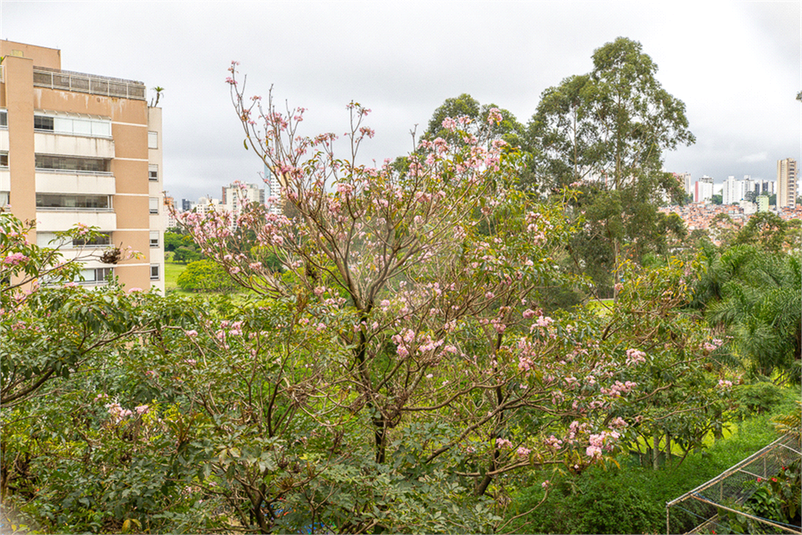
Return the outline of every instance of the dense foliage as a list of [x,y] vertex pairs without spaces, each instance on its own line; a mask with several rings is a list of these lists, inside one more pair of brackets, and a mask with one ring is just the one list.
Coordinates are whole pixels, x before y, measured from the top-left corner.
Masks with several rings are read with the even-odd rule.
[[[92,290],[71,283],[79,264],[62,261],[59,251],[27,244],[28,226],[0,212],[2,415],[2,498],[45,531],[133,532],[513,532],[554,494],[560,516],[592,511],[575,524],[538,524],[565,531],[647,529],[656,510],[642,489],[625,487],[626,476],[596,477],[633,455],[649,470],[659,469],[678,447],[683,459],[724,428],[738,397],[771,407],[771,392],[740,392],[728,349],[704,323],[714,306],[698,297],[712,275],[709,256],[615,263],[615,301],[595,307],[558,306],[559,292],[590,295],[593,285],[581,270],[566,267],[578,238],[600,221],[576,210],[592,192],[574,180],[553,182],[551,195],[534,195],[517,179],[533,168],[518,145],[524,132],[510,114],[464,95],[446,103],[415,151],[398,164],[358,165],[358,148],[375,134],[364,122],[370,111],[358,103],[349,104],[350,128],[342,141],[332,134],[300,135],[304,109],[277,110],[271,96],[246,98],[233,63],[228,81],[247,145],[282,182],[285,210],[279,214],[245,201],[239,215],[185,213],[179,222],[205,260],[190,263],[178,282],[183,289],[225,292],[221,296],[165,297],[112,284]],[[659,151],[690,139],[680,104],[654,84],[654,67],[636,43],[622,39],[597,51],[595,71],[586,81],[602,92],[587,127],[613,132],[621,145],[609,144],[595,162],[616,176],[614,196],[630,186],[628,176],[658,180]],[[666,114],[650,132],[623,126],[623,117],[641,117],[656,106]],[[643,67],[641,92],[621,94],[629,79],[631,65]],[[185,237],[171,232],[170,248],[190,250]],[[725,284],[711,290],[722,303],[730,295]],[[77,228],[66,236],[92,234],[93,229]],[[231,299],[233,287],[250,290]],[[614,105],[625,96],[632,109]]]

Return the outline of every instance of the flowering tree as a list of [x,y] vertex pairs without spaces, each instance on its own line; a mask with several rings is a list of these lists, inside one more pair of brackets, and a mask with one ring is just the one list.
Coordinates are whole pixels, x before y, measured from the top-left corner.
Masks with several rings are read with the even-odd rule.
[[88,354],[119,338],[132,333],[134,328],[126,308],[118,299],[80,291],[75,282],[79,276],[82,263],[92,258],[111,258],[114,262],[133,253],[115,248],[99,253],[80,249],[68,259],[63,257],[60,247],[66,243],[86,243],[98,234],[97,229],[81,225],[56,235],[56,247],[42,247],[28,242],[28,233],[34,226],[0,210],[0,332],[3,342],[0,346],[0,372],[3,376],[0,391],[0,405],[5,406],[22,401],[34,393],[50,378],[67,376],[78,367]]
[[[444,119],[443,126],[460,141],[453,144],[443,139],[424,140],[401,171],[386,163],[374,167],[358,164],[358,148],[375,133],[363,123],[370,111],[356,102],[349,105],[350,127],[344,138],[346,157],[335,155],[336,135],[300,136],[305,109],[277,110],[272,96],[247,98],[238,82],[235,62],[229,78],[233,103],[244,127],[245,142],[282,182],[282,199],[293,218],[251,205],[233,221],[228,214],[185,214],[181,220],[207,257],[221,264],[237,282],[270,300],[262,304],[273,331],[264,328],[266,320],[211,326],[203,342],[217,348],[203,355],[223,355],[242,343],[239,378],[217,376],[206,384],[224,384],[241,394],[224,402],[199,388],[190,388],[205,418],[258,421],[259,434],[250,439],[250,456],[224,449],[210,469],[214,474],[234,473],[258,530],[272,530],[289,509],[299,525],[320,523],[351,532],[378,526],[399,530],[425,525],[442,531],[444,526],[403,519],[411,510],[432,520],[440,510],[418,504],[425,482],[459,490],[455,503],[501,496],[505,474],[527,468],[561,463],[578,472],[613,450],[628,423],[608,414],[640,387],[636,382],[621,380],[637,362],[627,358],[625,346],[598,342],[604,326],[597,315],[576,313],[548,318],[539,307],[539,290],[553,284],[579,284],[560,270],[554,260],[574,230],[566,222],[562,203],[537,204],[515,189],[516,155],[503,141],[482,134],[493,130],[464,117]],[[291,448],[294,440],[309,444],[316,438],[316,463]],[[490,516],[474,514],[460,529],[488,529]],[[282,263],[284,272],[268,269],[261,260],[269,255]],[[208,366],[193,358],[193,374],[203,375]],[[390,511],[389,500],[419,505]],[[250,394],[255,387],[245,370],[265,395],[258,400]],[[497,111],[489,111],[489,122],[501,120]],[[285,461],[267,462],[261,455]]]

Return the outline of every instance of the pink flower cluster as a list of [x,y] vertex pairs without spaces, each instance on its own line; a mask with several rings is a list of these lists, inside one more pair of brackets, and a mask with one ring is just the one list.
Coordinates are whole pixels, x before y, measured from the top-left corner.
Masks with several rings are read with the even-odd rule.
[[620,381],[616,381],[609,389],[604,387],[600,388],[601,394],[608,395],[614,398],[617,398],[629,393],[637,386],[636,382],[627,381],[623,383]]
[[557,450],[561,449],[563,442],[562,440],[558,439],[553,435],[549,436],[545,441],[546,446],[552,449]]
[[[135,410],[137,415],[141,415],[145,413],[149,410],[149,405],[144,405],[136,406],[134,411],[122,408],[120,404],[116,402],[107,404],[105,406],[115,422],[119,422],[123,419],[132,416]],[[100,399],[100,394],[96,399]]]
[[496,441],[496,447],[499,448],[512,448],[512,443],[510,440],[502,438],[497,438]]
[[3,264],[15,266],[29,259],[27,256],[20,252],[11,254],[3,259]]
[[603,450],[611,451],[613,447],[612,443],[620,437],[619,433],[615,431],[604,431],[599,434],[591,434],[589,437],[589,445],[586,449],[586,456],[593,458],[601,458]]
[[717,385],[719,388],[726,389],[732,388],[733,385],[731,381],[727,380],[719,380]]
[[632,365],[640,363],[646,362],[646,353],[642,351],[635,349],[628,349],[626,352],[627,358],[626,365]]

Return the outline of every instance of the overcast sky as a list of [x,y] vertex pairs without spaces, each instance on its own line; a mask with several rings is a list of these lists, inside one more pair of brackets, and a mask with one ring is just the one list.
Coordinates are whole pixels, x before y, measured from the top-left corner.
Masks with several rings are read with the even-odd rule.
[[307,108],[304,133],[345,132],[348,122],[345,105],[353,99],[373,109],[368,123],[378,134],[366,147],[365,159],[393,158],[411,150],[410,129],[424,130],[433,112],[445,99],[467,92],[483,104],[492,103],[511,111],[525,124],[534,113],[542,91],[569,76],[590,72],[592,51],[622,35],[638,41],[659,67],[657,77],[667,91],[684,102],[696,144],[665,155],[667,170],[692,173],[694,180],[707,173],[719,183],[731,175],[775,180],[777,159],[800,158],[801,103],[794,98],[802,88],[800,2],[625,1],[411,2],[274,1],[252,2],[19,2],[0,0],[0,38],[62,49],[62,69],[136,80],[166,88],[163,95],[165,187],[173,197],[195,199],[207,193],[219,198],[221,186],[236,180],[257,182],[263,165],[251,152],[243,150],[243,136],[224,81],[231,60],[240,61],[249,92],[265,96],[272,83],[276,99]]

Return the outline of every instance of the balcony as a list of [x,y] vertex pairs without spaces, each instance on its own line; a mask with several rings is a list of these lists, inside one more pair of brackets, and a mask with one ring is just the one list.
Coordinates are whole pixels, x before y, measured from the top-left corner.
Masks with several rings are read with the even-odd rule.
[[90,226],[95,226],[107,231],[112,231],[116,230],[116,214],[110,210],[77,209],[37,208],[37,230],[45,231],[57,231],[66,230],[80,223]]
[[33,70],[33,83],[35,87],[63,90],[112,97],[124,98],[136,100],[146,100],[146,86],[141,82],[100,76],[82,73],[52,69],[39,66],[35,66]]
[[74,156],[105,159],[113,159],[115,155],[115,149],[114,140],[107,138],[75,136],[35,132],[34,137],[35,153],[65,156]]
[[62,170],[49,170],[37,169],[35,177],[36,183],[36,191],[42,193],[90,194],[105,194],[112,195],[116,193],[116,179],[111,173],[95,172],[81,172]]

